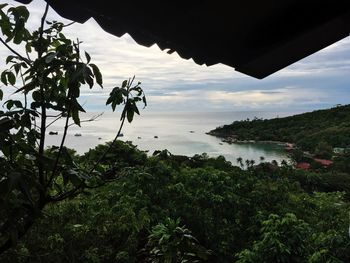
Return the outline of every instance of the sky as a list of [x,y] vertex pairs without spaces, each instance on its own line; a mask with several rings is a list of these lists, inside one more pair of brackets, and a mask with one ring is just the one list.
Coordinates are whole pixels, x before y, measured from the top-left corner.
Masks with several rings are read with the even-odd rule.
[[[350,41],[349,37],[330,46],[261,80],[236,72],[233,68],[220,64],[208,67],[195,64],[192,59],[186,60],[179,57],[176,52],[170,55],[166,51],[161,51],[156,44],[149,48],[138,45],[128,34],[119,38],[104,32],[94,20],[91,19],[84,24],[76,23],[65,29],[65,35],[73,39],[79,38],[84,43],[80,46],[90,54],[94,63],[98,65],[104,77],[104,90],[97,86],[92,89],[84,88],[81,92],[81,100],[89,111],[98,111],[105,110],[105,103],[112,88],[119,85],[123,80],[135,75],[137,81],[141,82],[148,101],[147,111],[248,111],[301,112],[332,107],[337,104],[349,104],[350,98]],[[46,3],[41,0],[35,0],[28,6],[31,16],[28,26],[33,29],[39,26],[41,17]],[[61,18],[51,9],[48,15],[48,20],[70,21]],[[0,46],[0,56],[4,57],[9,54],[5,47]],[[12,1],[6,1],[12,5],[19,5],[19,3]]]

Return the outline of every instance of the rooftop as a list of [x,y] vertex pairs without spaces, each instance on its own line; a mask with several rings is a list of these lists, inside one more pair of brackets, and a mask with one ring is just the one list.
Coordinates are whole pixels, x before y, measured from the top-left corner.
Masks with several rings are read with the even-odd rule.
[[[211,1],[207,0],[197,1],[168,1],[160,3],[156,1],[109,1],[105,0],[95,1],[90,0],[86,1],[70,0],[68,5],[66,1],[54,0],[46,0],[61,16],[82,23],[91,18],[95,19],[105,31],[119,37],[126,33],[130,34],[137,43],[148,47],[155,44],[169,53],[176,51],[182,58],[188,59],[192,58],[196,63],[210,65],[221,63],[233,67],[238,71],[257,78],[263,78],[295,62],[348,36],[350,31],[350,6],[344,1],[318,1],[314,0],[304,1],[288,0],[280,1],[266,0],[262,1],[254,0]],[[32,0],[17,0],[23,3],[28,3]]]

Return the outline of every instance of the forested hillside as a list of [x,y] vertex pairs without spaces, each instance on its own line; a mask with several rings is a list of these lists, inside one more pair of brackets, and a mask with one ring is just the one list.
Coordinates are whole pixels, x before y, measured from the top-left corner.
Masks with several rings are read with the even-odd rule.
[[319,110],[311,112],[283,118],[278,118],[267,120],[257,119],[240,121],[236,121],[229,125],[225,125],[217,128],[209,132],[209,134],[225,138],[230,137],[235,137],[239,140],[258,140],[262,141],[269,140],[295,143],[304,150],[314,151],[320,142],[324,142],[333,147],[346,147],[350,145],[350,105],[344,105],[325,110]]
[[[101,165],[110,171],[105,179],[113,181],[96,189],[89,189],[75,198],[46,206],[41,217],[17,246],[1,255],[0,262],[154,262],[216,262],[220,263],[273,262],[350,262],[350,242],[348,234],[348,222],[350,179],[349,174],[327,173],[314,173],[296,170],[289,166],[275,167],[268,163],[250,167],[246,170],[233,166],[222,157],[208,158],[205,154],[192,157],[174,156],[165,151],[159,152],[151,158],[131,145],[119,142],[110,152]],[[81,167],[89,167],[106,149],[107,145],[101,145],[82,156],[74,155],[74,162]]]

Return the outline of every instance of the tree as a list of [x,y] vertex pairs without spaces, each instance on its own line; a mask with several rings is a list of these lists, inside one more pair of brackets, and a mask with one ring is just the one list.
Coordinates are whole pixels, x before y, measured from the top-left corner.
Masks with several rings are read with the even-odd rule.
[[302,262],[307,255],[307,251],[306,247],[308,235],[310,234],[310,228],[308,224],[302,220],[298,219],[294,214],[289,213],[282,217],[274,214],[270,214],[268,219],[262,222],[261,235],[261,239],[253,243],[252,249],[246,249],[236,255],[240,259],[236,262],[242,263],[265,262]]
[[148,238],[148,242],[146,246],[148,251],[148,257],[147,262],[154,263],[162,263],[201,262],[207,259],[210,253],[211,252],[207,250],[199,244],[197,239],[192,235],[191,231],[184,226],[179,226],[181,220],[172,220],[171,218],[167,218],[164,223],[160,223],[153,227],[151,233]]
[[236,160],[238,164],[239,164],[242,169],[244,165],[243,162],[243,158],[242,157],[238,157]]
[[[124,106],[120,119],[121,123],[118,133],[110,146],[97,162],[89,167],[81,167],[74,162],[71,154],[64,146],[68,128],[73,125],[81,126],[80,113],[85,111],[83,107],[79,102],[80,90],[84,85],[93,88],[96,82],[103,89],[102,74],[97,66],[91,62],[91,56],[86,52],[81,56],[81,41],[67,39],[62,32],[67,25],[56,21],[50,22],[45,20],[49,9],[47,4],[39,28],[31,33],[26,27],[26,23],[30,15],[26,7],[22,6],[8,8],[7,4],[0,4],[0,27],[5,39],[0,38],[0,42],[12,53],[6,59],[6,63],[10,67],[1,73],[1,82],[10,89],[12,87],[16,96],[22,98],[17,100],[8,100],[4,102],[5,110],[0,112],[0,162],[1,166],[0,175],[0,254],[17,243],[17,240],[23,236],[40,215],[41,210],[49,203],[54,203],[76,196],[87,188],[96,187],[103,183],[103,170],[99,165],[113,145],[122,129],[125,119],[131,122],[135,113],[140,114],[136,104],[142,100],[146,107],[146,99],[139,82],[134,86],[134,78],[124,81],[120,87],[115,87],[110,94],[106,104],[111,105],[113,112],[120,103]],[[63,117],[65,121],[62,140],[59,147],[52,147],[49,152],[45,150],[45,140],[48,127]],[[25,49],[22,54],[10,46],[14,44]],[[4,92],[0,88],[0,98],[2,101]]]
[[324,158],[331,158],[333,154],[333,147],[331,145],[324,141],[320,141],[317,145],[315,149],[315,154],[317,157]]

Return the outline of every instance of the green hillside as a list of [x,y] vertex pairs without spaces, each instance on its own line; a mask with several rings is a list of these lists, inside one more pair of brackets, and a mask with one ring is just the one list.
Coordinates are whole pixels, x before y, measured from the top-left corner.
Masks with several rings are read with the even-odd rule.
[[225,125],[217,128],[208,133],[212,135],[225,138],[234,137],[239,140],[253,140],[264,141],[269,140],[295,143],[304,150],[314,151],[319,143],[326,143],[333,147],[348,147],[350,144],[350,105],[346,105],[324,110],[319,110],[283,118],[276,118],[268,120],[259,119],[239,121],[236,121],[229,125]]

